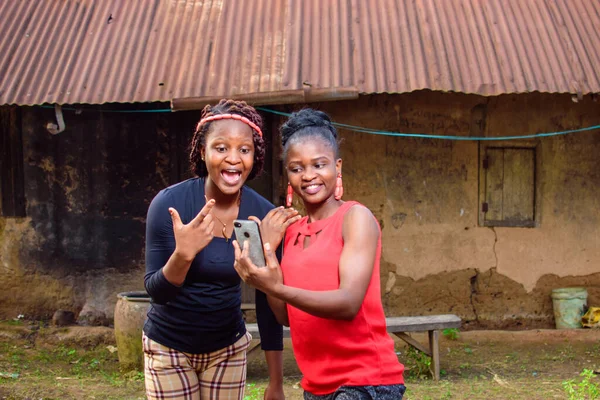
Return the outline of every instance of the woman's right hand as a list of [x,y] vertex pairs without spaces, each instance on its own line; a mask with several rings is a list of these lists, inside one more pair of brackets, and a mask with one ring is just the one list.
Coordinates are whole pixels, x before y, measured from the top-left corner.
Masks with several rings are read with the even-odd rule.
[[278,261],[274,251],[273,251],[269,242],[265,242],[263,249],[267,266],[263,267],[257,267],[252,261],[249,256],[249,242],[244,242],[244,247],[240,248],[239,244],[235,239],[233,243],[235,255],[234,267],[241,279],[246,283],[260,290],[268,295],[273,295],[279,287],[283,285],[283,275]]
[[211,211],[216,201],[212,200],[207,202],[194,219],[187,224],[183,224],[177,210],[173,208],[169,208],[169,212],[172,218],[173,228],[176,244],[175,253],[184,260],[188,262],[192,262],[196,255],[208,245],[213,238],[214,220]]

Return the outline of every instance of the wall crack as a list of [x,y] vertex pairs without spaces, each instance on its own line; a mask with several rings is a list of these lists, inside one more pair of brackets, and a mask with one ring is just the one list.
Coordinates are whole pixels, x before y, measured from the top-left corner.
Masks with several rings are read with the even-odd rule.
[[494,242],[493,247],[492,249],[494,254],[495,260],[495,264],[494,269],[495,267],[497,272],[498,262],[498,257],[496,249],[496,245],[498,241],[498,237],[497,232],[496,232],[494,227],[490,227],[490,228],[494,234],[495,239]]
[[474,295],[477,294],[477,286],[479,274],[479,270],[475,270],[475,275],[470,278],[471,289],[470,298],[469,296],[471,306],[475,317],[475,322],[479,323],[479,319],[476,307],[474,303]]
[[[470,298],[469,296],[471,306],[475,317],[475,322],[479,323],[479,318],[476,306],[474,302],[474,297],[478,292],[477,288],[479,277],[479,270],[475,270],[475,275],[470,278],[471,289]],[[496,246],[498,241],[498,236],[496,231],[494,227],[490,227],[490,228],[494,234],[494,242],[492,248],[494,255],[495,260],[495,264],[493,268],[497,271],[498,263],[498,255],[496,250]],[[493,274],[490,274],[490,281],[491,279]],[[492,283],[488,282],[488,286]]]

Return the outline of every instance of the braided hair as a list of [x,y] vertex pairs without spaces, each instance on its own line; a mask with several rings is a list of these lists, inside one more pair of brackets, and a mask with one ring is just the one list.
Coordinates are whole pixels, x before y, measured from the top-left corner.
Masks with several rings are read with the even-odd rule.
[[330,146],[334,152],[335,158],[339,158],[339,144],[337,138],[337,131],[329,116],[324,112],[308,108],[306,108],[292,114],[290,118],[282,125],[280,129],[284,161],[287,156],[290,145],[298,143],[309,138],[318,137]]
[[[216,115],[223,114],[236,114],[245,117],[262,129],[262,119],[260,115],[254,108],[243,101],[239,101],[223,99],[215,106],[206,105],[202,111],[200,120]],[[198,177],[206,177],[208,173],[205,162],[201,158],[201,150],[206,144],[206,137],[210,131],[210,128],[215,121],[210,121],[200,125],[198,123],[191,142],[189,159],[191,172]],[[252,129],[254,148],[254,158],[253,167],[248,177],[249,181],[262,173],[265,159],[265,143],[263,137],[258,134],[258,132]]]

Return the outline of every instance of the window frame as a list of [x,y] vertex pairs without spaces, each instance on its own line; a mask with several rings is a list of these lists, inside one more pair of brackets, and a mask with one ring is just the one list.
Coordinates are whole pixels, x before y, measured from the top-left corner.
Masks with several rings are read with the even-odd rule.
[[[539,226],[541,222],[541,183],[540,179],[541,163],[540,141],[514,140],[516,141],[505,141],[483,142],[479,142],[479,161],[478,165],[479,169],[479,174],[478,223],[480,227],[488,227],[493,228],[497,227],[516,228],[534,228]],[[484,203],[486,203],[486,181],[487,169],[484,164],[486,159],[488,149],[497,149],[521,149],[532,150],[534,159],[533,192],[533,216],[532,220],[521,223],[516,223],[513,221],[486,221],[486,213],[484,210]]]

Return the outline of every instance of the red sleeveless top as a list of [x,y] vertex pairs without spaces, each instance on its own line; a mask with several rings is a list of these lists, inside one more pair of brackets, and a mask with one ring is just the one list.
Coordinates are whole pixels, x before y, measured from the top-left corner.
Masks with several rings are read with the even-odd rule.
[[[303,389],[317,396],[334,392],[341,386],[358,386],[403,384],[404,366],[399,362],[395,353],[393,341],[387,332],[380,290],[380,264],[381,238],[378,242],[373,273],[362,306],[353,321],[332,320],[313,316],[292,306],[287,305],[293,349],[299,367],[304,376],[301,383]],[[319,291],[335,290],[339,288],[339,262],[343,246],[342,230],[345,213],[358,202],[345,202],[331,217],[310,223],[306,217],[289,227],[286,233],[284,254],[281,265],[286,285],[303,289]],[[304,248],[305,236],[311,236],[309,246]]]

